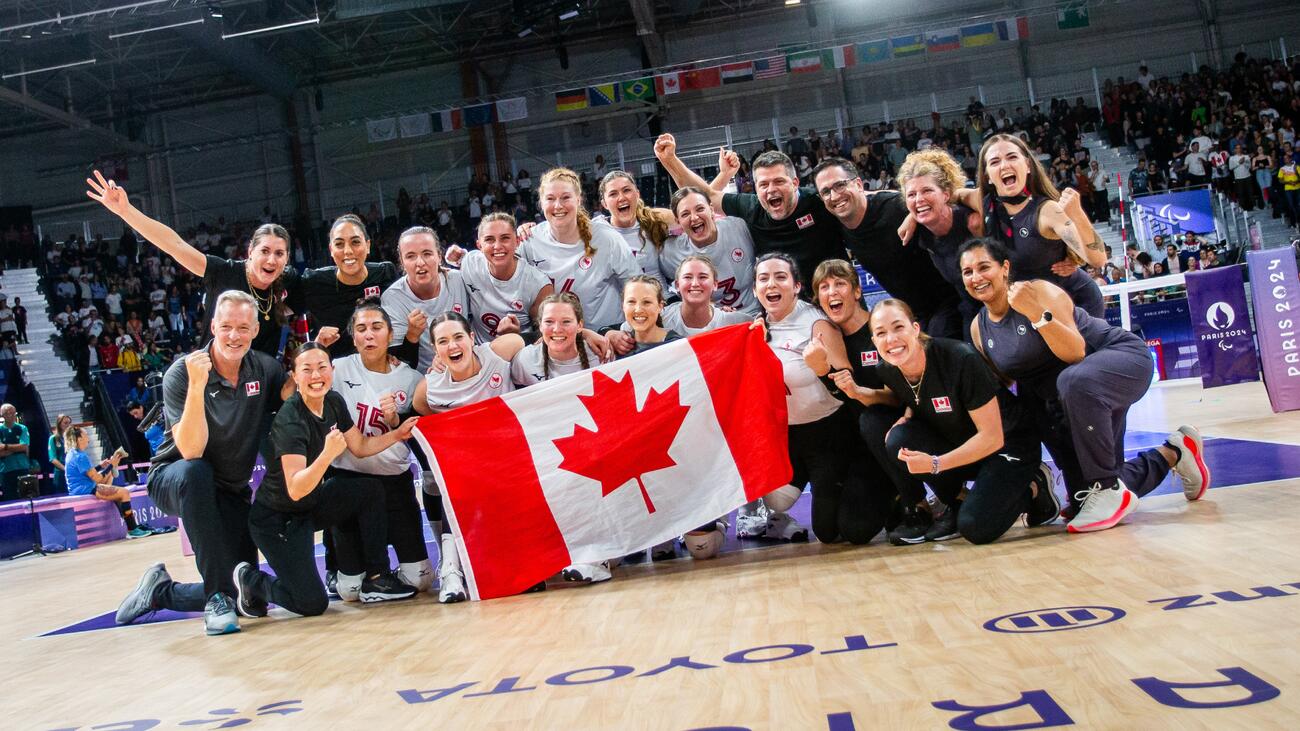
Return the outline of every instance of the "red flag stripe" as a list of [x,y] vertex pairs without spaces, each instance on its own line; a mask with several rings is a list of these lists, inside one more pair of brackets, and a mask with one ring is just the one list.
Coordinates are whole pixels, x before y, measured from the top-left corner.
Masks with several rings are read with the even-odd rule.
[[747,500],[754,500],[789,482],[794,473],[788,458],[787,416],[782,366],[766,343],[762,330],[742,323],[689,338],[708,387],[721,428],[742,480]]
[[455,533],[468,554],[463,562],[467,579],[481,599],[517,594],[570,564],[567,545],[545,498],[523,428],[508,404],[498,397],[444,414],[425,416],[417,423],[417,437],[436,460],[434,467],[444,493]]

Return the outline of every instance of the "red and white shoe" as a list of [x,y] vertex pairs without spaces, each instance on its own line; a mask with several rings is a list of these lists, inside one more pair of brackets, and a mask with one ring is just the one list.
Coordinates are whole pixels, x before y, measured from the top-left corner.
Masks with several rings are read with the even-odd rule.
[[1079,512],[1068,524],[1067,528],[1069,533],[1095,532],[1111,528],[1120,523],[1122,519],[1136,508],[1138,499],[1121,481],[1117,481],[1117,488],[1104,488],[1100,482],[1095,482],[1086,490],[1076,493],[1073,498],[1081,504]]
[[1172,468],[1182,483],[1185,497],[1189,502],[1201,499],[1210,485],[1211,479],[1210,470],[1204,459],[1203,442],[1201,435],[1195,427],[1185,425],[1180,427],[1168,437],[1167,443],[1179,453],[1179,458]]

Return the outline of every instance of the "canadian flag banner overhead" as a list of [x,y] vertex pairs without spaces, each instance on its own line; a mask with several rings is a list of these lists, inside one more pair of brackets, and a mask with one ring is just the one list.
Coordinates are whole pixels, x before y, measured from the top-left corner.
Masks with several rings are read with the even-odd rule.
[[681,535],[785,484],[793,477],[788,457],[785,397],[781,366],[765,342],[762,330],[736,325],[658,347],[643,354],[551,380],[497,398],[420,419],[414,432],[435,471],[456,537],[471,597],[481,599],[517,594],[569,566],[620,557]]

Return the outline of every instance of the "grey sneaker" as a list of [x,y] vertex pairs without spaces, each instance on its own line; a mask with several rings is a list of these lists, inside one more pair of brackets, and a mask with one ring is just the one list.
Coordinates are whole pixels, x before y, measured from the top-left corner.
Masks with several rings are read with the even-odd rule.
[[132,592],[125,597],[119,606],[115,618],[116,624],[122,625],[130,624],[140,617],[157,609],[154,603],[154,597],[159,587],[170,582],[171,578],[162,562],[152,566],[145,572]]
[[240,631],[238,617],[232,601],[224,594],[218,592],[209,597],[205,607],[204,614],[205,631],[209,636],[235,633]]

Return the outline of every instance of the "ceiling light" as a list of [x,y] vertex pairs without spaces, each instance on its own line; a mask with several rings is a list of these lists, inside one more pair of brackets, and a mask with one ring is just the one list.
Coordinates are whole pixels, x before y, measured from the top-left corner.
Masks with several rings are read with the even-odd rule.
[[46,72],[70,68],[84,65],[95,64],[97,60],[93,58],[90,59],[51,66],[0,75],[0,79],[6,80],[13,78]]
[[207,11],[212,18],[223,18],[223,12],[217,4],[213,3],[209,3],[207,7]]
[[312,24],[318,24],[320,21],[319,16],[311,18],[257,29],[247,30],[228,34],[222,33],[222,40],[243,36],[258,34],[300,26]]
[[115,39],[170,29],[188,25],[201,24],[205,22],[205,18],[199,18],[193,20],[185,21],[159,26],[140,29],[119,33],[109,34],[107,39]]
[[528,27],[518,32],[518,37],[523,38],[533,33],[533,27]]
[[560,14],[559,19],[562,21],[569,20],[578,16],[580,11],[575,7]]
[[785,5],[790,6],[799,5],[801,2],[801,0],[785,0]]

